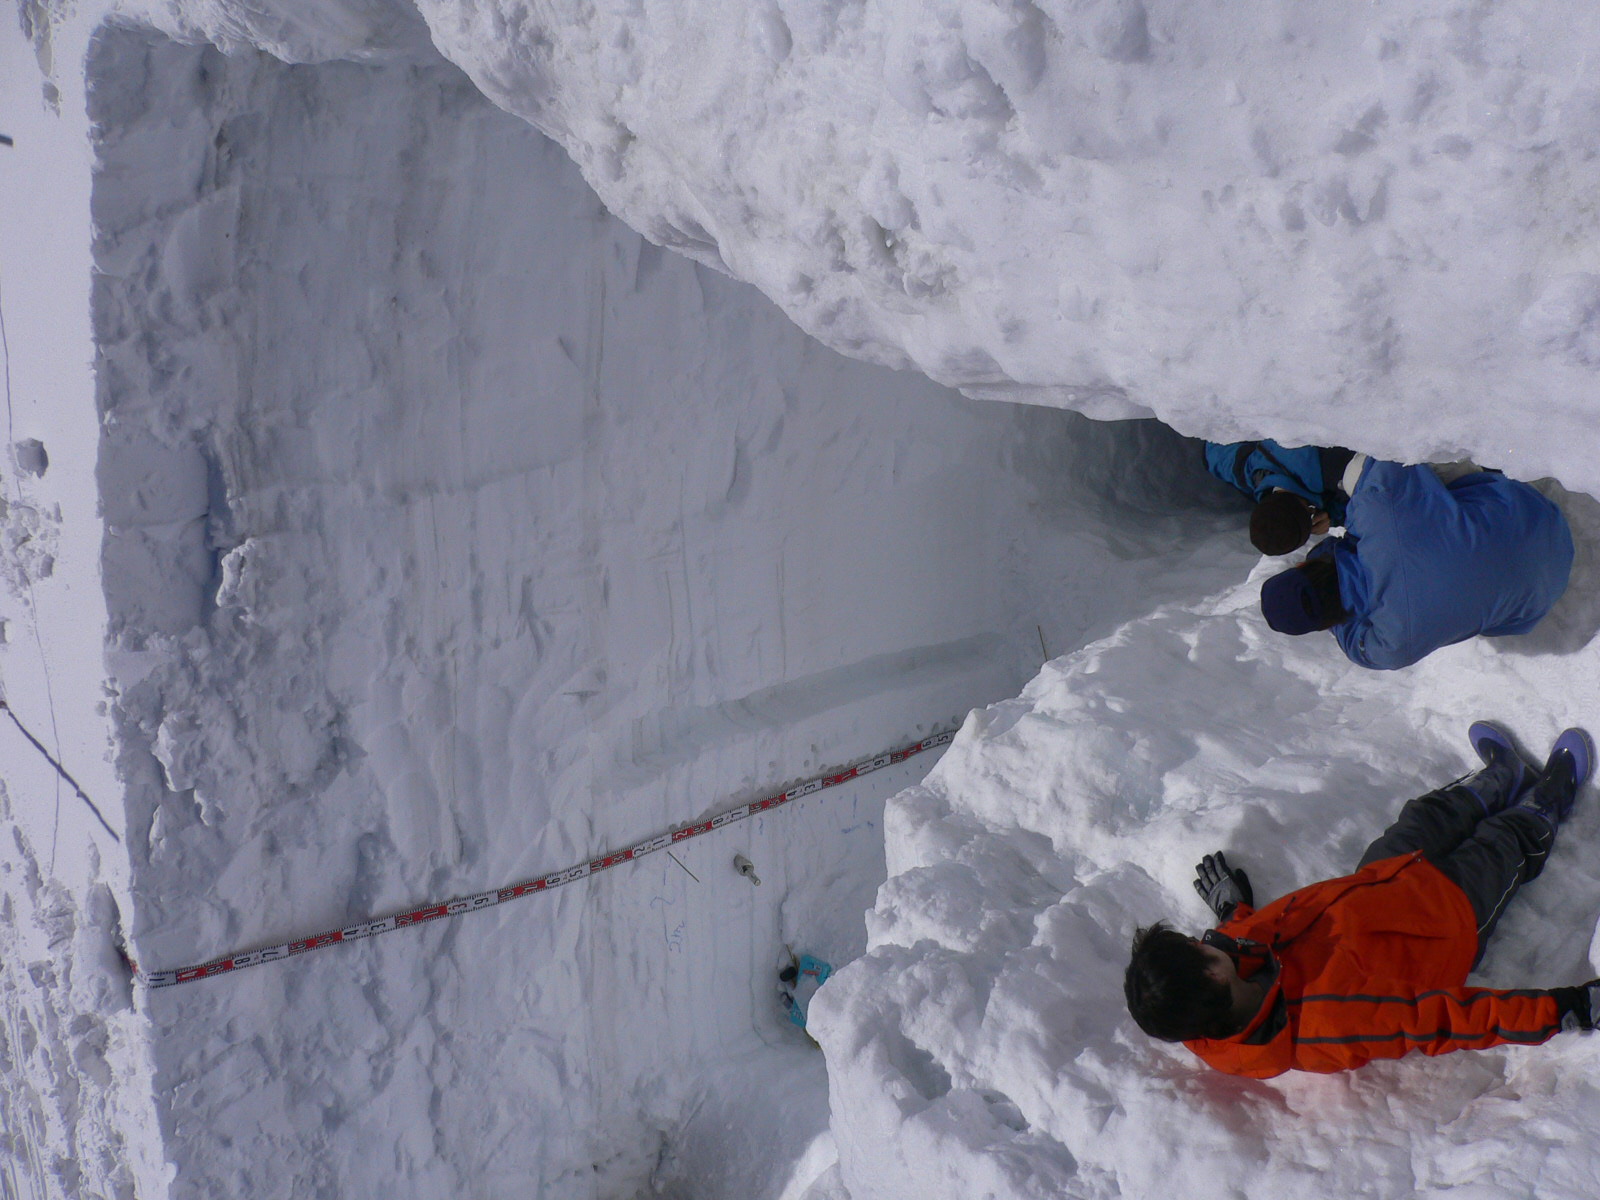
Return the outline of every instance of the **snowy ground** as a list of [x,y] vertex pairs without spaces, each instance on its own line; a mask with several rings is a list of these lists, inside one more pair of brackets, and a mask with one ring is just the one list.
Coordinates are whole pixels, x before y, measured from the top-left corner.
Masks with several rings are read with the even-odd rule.
[[[0,848],[1,1180],[12,1195],[775,1197],[1149,1195],[1179,1176],[1196,1195],[1594,1195],[1594,1046],[1584,1043],[1380,1066],[1347,1078],[1236,1085],[1133,1033],[1116,990],[1130,928],[1160,915],[1202,923],[1186,874],[1199,853],[1226,844],[1270,894],[1346,868],[1401,800],[1466,768],[1465,722],[1495,712],[1538,748],[1563,724],[1596,718],[1596,503],[1564,494],[1582,556],[1563,608],[1531,639],[1452,648],[1400,674],[1356,672],[1326,639],[1272,639],[1260,626],[1240,513],[1170,430],[977,401],[819,348],[732,271],[835,347],[968,386],[1112,415],[1156,410],[1190,433],[1314,436],[1411,458],[1473,450],[1486,462],[1592,490],[1594,104],[1582,84],[1590,17],[1534,5],[1387,0],[1347,19],[1291,5],[872,3],[588,7],[220,0],[109,5],[26,2],[1,32],[0,305],[8,325],[2,672],[7,700],[107,810],[118,844],[3,721],[5,812]],[[925,782],[925,759],[625,869],[516,905],[163,993],[129,992],[111,946],[119,927],[144,966],[163,968],[542,873],[916,736],[989,702]],[[1583,978],[1600,895],[1590,810],[1507,923],[1484,976],[1500,983]],[[778,1016],[768,977],[785,941],[851,965],[817,1002],[827,1062]],[[756,861],[759,890],[731,871],[736,850]]]
[[[91,157],[82,105],[52,107],[33,51],[8,21],[0,32],[0,130],[16,142],[0,149],[0,349],[3,359],[5,448],[0,458],[0,692],[18,719],[54,753],[70,763],[75,779],[121,832],[121,787],[113,766],[101,632],[105,621],[98,560],[102,536],[95,468],[99,422],[93,403],[89,223]],[[148,1022],[136,1013],[131,988],[113,950],[113,937],[130,913],[128,856],[0,712],[0,1195],[21,1198],[76,1195],[160,1194],[166,1159],[153,1107]]]

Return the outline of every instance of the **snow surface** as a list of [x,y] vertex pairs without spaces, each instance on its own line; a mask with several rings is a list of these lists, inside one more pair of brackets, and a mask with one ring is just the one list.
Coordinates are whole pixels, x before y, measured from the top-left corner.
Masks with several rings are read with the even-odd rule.
[[[1558,6],[1391,0],[1341,14],[1298,4],[793,2],[717,6],[356,0],[24,0],[2,46],[0,288],[8,385],[1,663],[7,700],[109,810],[118,844],[1,721],[0,1002],[4,1004],[1,1181],[13,1196],[642,1195],[840,1200],[903,1195],[1207,1195],[1595,1195],[1593,1043],[1385,1064],[1342,1078],[1231,1082],[1131,1029],[1117,987],[1130,929],[1161,914],[1200,927],[1189,865],[1224,844],[1271,894],[1346,869],[1403,799],[1466,769],[1466,721],[1497,713],[1534,746],[1595,712],[1598,506],[1553,484],[1581,543],[1570,595],[1531,638],[1453,647],[1402,673],[1360,673],[1326,640],[1266,635],[1238,502],[1198,475],[1193,447],[1166,429],[976,400],[820,349],[737,275],[834,348],[966,388],[1109,416],[1157,412],[1188,434],[1321,439],[1408,459],[1461,455],[1591,491],[1596,107],[1582,81],[1600,17]],[[979,710],[936,770],[922,759],[625,869],[514,905],[160,994],[129,989],[112,944],[120,930],[143,965],[164,968],[543,873],[919,735]],[[1600,831],[1591,807],[1505,924],[1482,974],[1495,983],[1568,983],[1593,972],[1600,875],[1581,851]],[[770,978],[785,942],[845,965],[814,1006],[826,1060],[779,1015]],[[735,851],[757,863],[760,889],[732,872]]]
[[[1600,11],[1538,0],[1381,0],[1338,9],[1283,0],[775,0],[682,4],[613,0],[99,0],[175,36],[302,61],[424,59],[429,39],[494,101],[562,142],[609,209],[654,241],[757,285],[803,327],[839,351],[898,367],[912,366],[969,394],[1067,406],[1099,416],[1157,415],[1188,435],[1341,444],[1408,461],[1473,457],[1527,479],[1552,474],[1593,492],[1600,476],[1587,450],[1600,358],[1600,102],[1585,67],[1600,44]],[[89,18],[65,0],[25,0],[36,29]]]
[[[95,470],[99,420],[92,401],[89,212],[91,166],[85,114],[45,87],[32,49],[8,22],[0,39],[0,128],[16,145],[0,148],[0,345],[5,393],[0,478],[0,693],[18,719],[71,769],[76,780],[120,830],[120,785],[112,761],[101,631],[105,617],[98,564],[102,532]],[[11,1197],[161,1195],[167,1168],[154,1108],[148,1022],[139,1012],[113,943],[130,914],[128,857],[0,712],[0,1195]]]

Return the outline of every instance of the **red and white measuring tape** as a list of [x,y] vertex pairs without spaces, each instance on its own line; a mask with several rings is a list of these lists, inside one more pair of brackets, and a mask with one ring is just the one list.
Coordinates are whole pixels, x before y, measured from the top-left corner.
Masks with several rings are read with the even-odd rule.
[[837,786],[884,767],[897,764],[925,750],[950,743],[956,730],[943,730],[907,747],[887,752],[843,770],[812,778],[781,794],[731,808],[712,817],[657,836],[625,850],[617,851],[542,877],[501,888],[425,906],[273,946],[220,958],[200,965],[139,974],[139,978],[151,989],[195,981],[290,957],[339,943],[353,941],[447,917],[480,910],[526,895],[549,890],[782,805],[825,788]]

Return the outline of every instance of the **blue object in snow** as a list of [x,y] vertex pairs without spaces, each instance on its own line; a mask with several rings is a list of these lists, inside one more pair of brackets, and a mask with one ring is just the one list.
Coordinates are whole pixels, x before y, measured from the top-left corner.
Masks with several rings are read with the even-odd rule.
[[806,1027],[807,1012],[812,998],[817,990],[831,976],[833,969],[831,965],[808,954],[801,954],[796,961],[796,978],[780,995],[791,1022],[802,1029]]

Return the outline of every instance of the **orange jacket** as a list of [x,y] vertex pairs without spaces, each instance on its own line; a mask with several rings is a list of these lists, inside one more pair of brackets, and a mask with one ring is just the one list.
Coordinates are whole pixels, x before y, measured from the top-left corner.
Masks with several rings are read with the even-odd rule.
[[1557,1000],[1546,990],[1495,990],[1462,986],[1477,953],[1476,920],[1465,894],[1417,851],[1371,864],[1355,874],[1302,888],[1256,911],[1242,904],[1219,931],[1242,942],[1241,975],[1271,980],[1262,1008],[1243,1032],[1228,1039],[1198,1039],[1184,1044],[1212,1067],[1236,1075],[1271,1078],[1289,1069],[1328,1072],[1358,1067],[1373,1059],[1399,1057],[1417,1048],[1430,1055],[1507,1043],[1541,1044],[1561,1028]]

